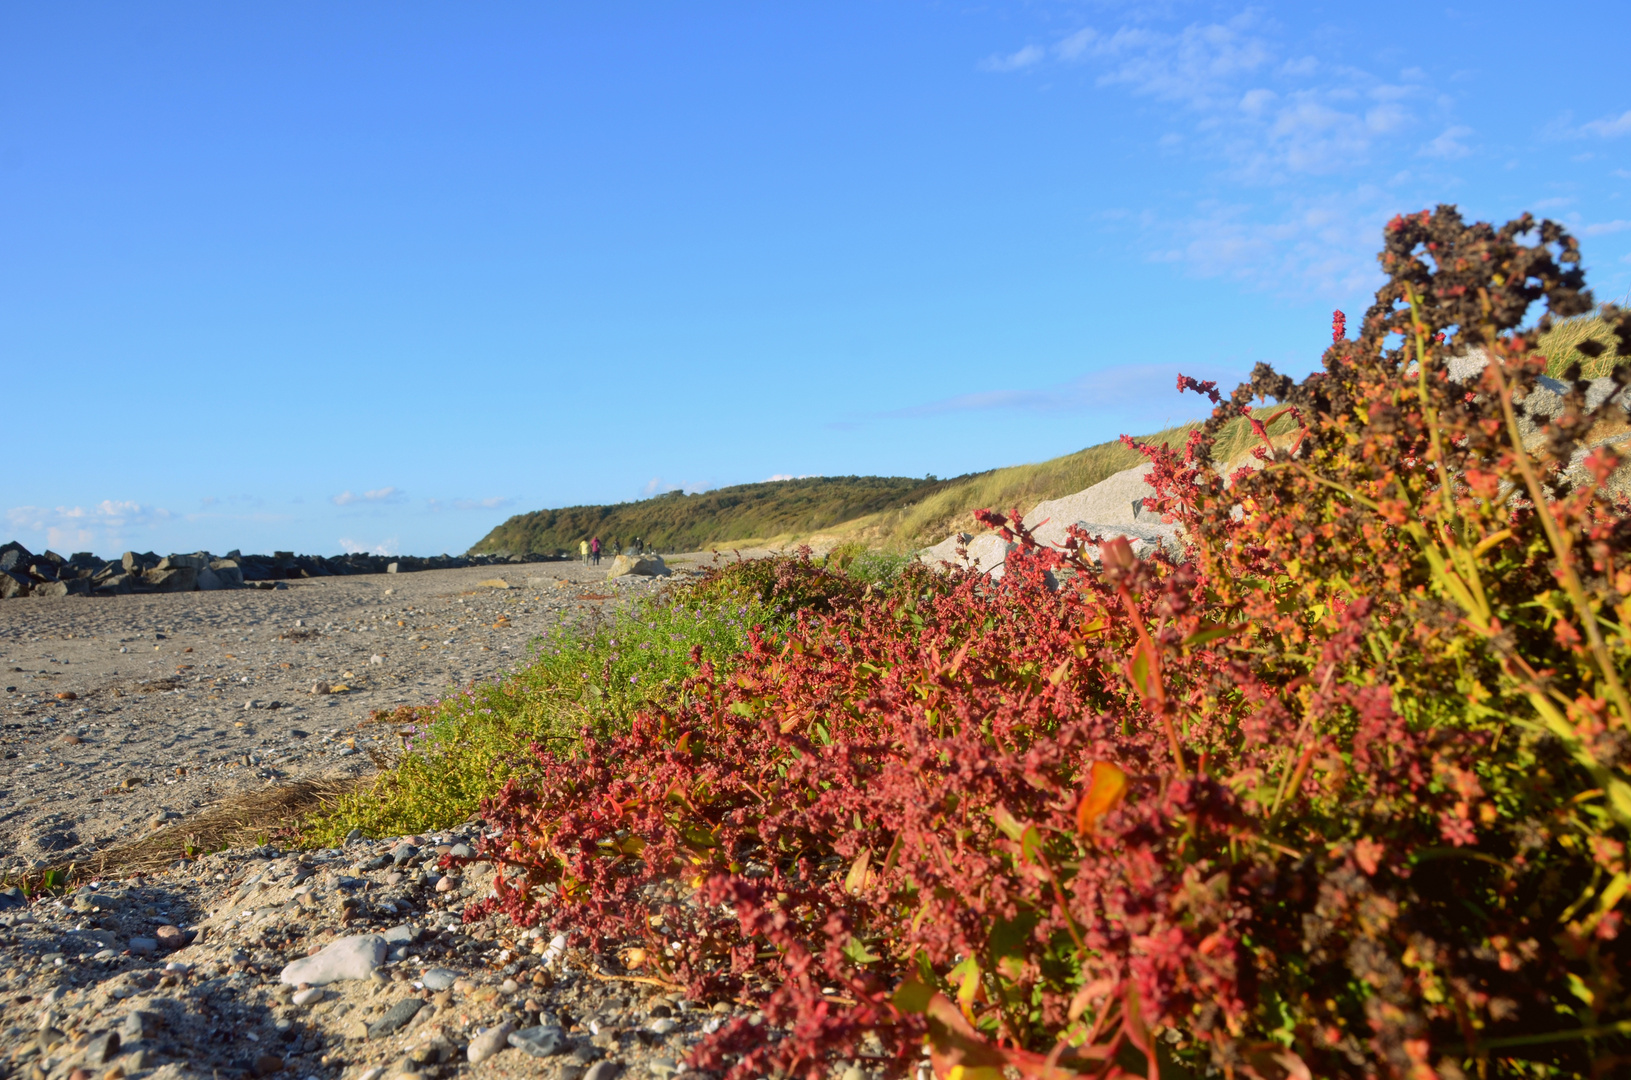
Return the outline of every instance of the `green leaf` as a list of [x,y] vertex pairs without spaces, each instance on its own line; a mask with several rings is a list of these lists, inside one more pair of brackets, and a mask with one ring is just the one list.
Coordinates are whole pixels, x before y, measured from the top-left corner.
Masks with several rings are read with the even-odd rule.
[[1217,626],[1195,632],[1184,639],[1182,645],[1187,648],[1200,646],[1225,637],[1232,635],[1245,627],[1244,622],[1231,625]]
[[1012,840],[1020,841],[1024,832],[1024,827],[1007,809],[1004,805],[998,804],[994,811],[994,820],[999,829]]
[[904,1013],[919,1014],[926,1012],[936,992],[933,988],[915,979],[909,979],[900,984],[892,997],[893,1004]]
[[874,963],[880,960],[881,956],[872,952],[868,948],[859,938],[851,936],[846,942],[842,949],[844,955],[857,965],[864,965]]

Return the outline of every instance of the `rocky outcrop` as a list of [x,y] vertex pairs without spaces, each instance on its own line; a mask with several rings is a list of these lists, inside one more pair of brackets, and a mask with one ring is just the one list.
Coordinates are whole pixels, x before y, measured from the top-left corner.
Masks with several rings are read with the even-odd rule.
[[0,547],[0,600],[31,596],[114,595],[134,593],[207,591],[248,586],[273,589],[282,580],[362,574],[389,573],[559,560],[543,555],[398,557],[357,554],[325,557],[276,552],[272,555],[244,555],[235,550],[220,558],[205,552],[160,556],[154,553],[125,552],[117,561],[103,560],[89,553],[77,553],[66,559],[51,550],[37,556],[15,540]]

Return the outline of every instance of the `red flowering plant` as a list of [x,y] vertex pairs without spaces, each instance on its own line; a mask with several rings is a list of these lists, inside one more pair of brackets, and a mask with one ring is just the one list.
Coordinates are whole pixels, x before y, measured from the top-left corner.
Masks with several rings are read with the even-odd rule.
[[[1618,464],[1606,442],[1625,419],[1574,381],[1555,416],[1530,428],[1524,405],[1543,367],[1519,321],[1538,300],[1565,317],[1588,309],[1574,241],[1551,222],[1468,226],[1444,207],[1389,224],[1382,265],[1389,278],[1354,342],[1337,326],[1321,372],[1298,383],[1261,366],[1233,396],[1184,378],[1218,406],[1182,454],[1148,447],[1159,510],[1184,527],[1185,555],[1137,559],[1126,540],[1074,530],[1062,550],[1038,545],[1017,514],[982,516],[1014,544],[1002,577],[915,567],[885,590],[839,583],[781,634],[759,634],[727,670],[700,663],[670,707],[640,715],[627,735],[585,742],[571,759],[539,750],[539,778],[511,785],[484,810],[497,831],[482,853],[511,867],[489,904],[527,924],[544,917],[596,955],[696,995],[755,1003],[763,1021],[735,1020],[702,1043],[691,1064],[742,1079],[778,1072],[816,1079],[844,1059],[902,1076],[923,1050],[946,1080],[1096,1076],[1396,1077],[1608,1074],[1620,1067],[1631,1011],[1622,977],[1627,824],[1628,513],[1608,484]],[[1209,453],[1221,426],[1242,417],[1261,438],[1252,462],[1228,472]],[[1612,310],[1622,354],[1631,354],[1631,320]],[[794,561],[768,577],[813,581]]]

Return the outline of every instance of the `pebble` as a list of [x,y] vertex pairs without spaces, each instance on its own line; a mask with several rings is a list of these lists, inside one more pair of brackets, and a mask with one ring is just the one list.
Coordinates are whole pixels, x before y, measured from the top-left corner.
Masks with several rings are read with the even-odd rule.
[[657,1034],[667,1034],[673,1031],[677,1026],[676,1021],[668,1017],[660,1017],[651,1021],[648,1026],[649,1030]]
[[541,1058],[551,1056],[560,1050],[564,1039],[564,1032],[558,1026],[540,1025],[512,1032],[507,1039],[510,1046],[518,1048],[528,1055]]
[[295,1005],[304,1007],[322,1000],[326,992],[321,986],[311,986],[292,995],[291,1000]]
[[[479,1063],[491,1057],[508,1046],[508,1037],[515,1030],[514,1023],[506,1022],[476,1036],[470,1041],[466,1055],[469,1062],[473,1064]],[[609,1076],[600,1080],[610,1080]]]
[[411,997],[397,1002],[377,1021],[368,1027],[368,1039],[377,1039],[393,1033],[408,1024],[426,1004],[422,999]]
[[655,1076],[660,1078],[672,1075],[681,1071],[681,1066],[672,1060],[664,1058],[654,1058],[647,1062],[647,1069]]
[[423,986],[432,991],[441,991],[451,989],[459,976],[457,971],[443,967],[434,967],[424,971],[421,977]]
[[158,950],[159,944],[156,938],[148,937],[131,937],[128,943],[128,947],[132,954],[139,956],[151,956]]
[[602,1060],[591,1066],[581,1080],[614,1080],[623,1070],[623,1065],[619,1062],[608,1060]]
[[343,937],[333,942],[314,955],[294,961],[285,967],[280,976],[280,983],[291,985],[307,983],[317,987],[341,980],[367,979],[384,963],[387,951],[386,940],[381,936],[373,933]]

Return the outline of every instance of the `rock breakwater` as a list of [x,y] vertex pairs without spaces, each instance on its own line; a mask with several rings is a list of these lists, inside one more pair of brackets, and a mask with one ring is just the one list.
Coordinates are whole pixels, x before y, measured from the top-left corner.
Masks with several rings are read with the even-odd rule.
[[77,553],[67,558],[49,550],[37,556],[15,540],[0,547],[0,600],[40,595],[50,597],[205,591],[243,587],[276,588],[281,581],[363,574],[398,573],[517,563],[560,561],[551,555],[384,556],[358,553],[327,557],[278,552],[271,555],[243,554],[236,550],[219,557],[204,551],[163,556],[127,551],[117,560],[103,560],[90,553]]

